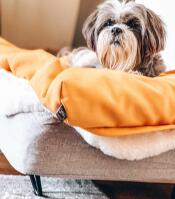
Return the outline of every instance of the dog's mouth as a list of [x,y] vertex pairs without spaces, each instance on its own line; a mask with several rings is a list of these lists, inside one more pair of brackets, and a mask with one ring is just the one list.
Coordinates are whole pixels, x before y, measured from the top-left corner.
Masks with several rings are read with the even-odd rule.
[[120,46],[120,42],[118,37],[115,37],[111,40],[110,45],[119,46]]

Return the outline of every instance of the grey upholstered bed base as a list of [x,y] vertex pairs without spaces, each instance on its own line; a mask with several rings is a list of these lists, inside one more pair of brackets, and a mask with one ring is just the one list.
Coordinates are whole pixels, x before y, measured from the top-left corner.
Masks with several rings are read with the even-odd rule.
[[[16,115],[7,118],[0,116],[0,124],[1,128],[0,133],[0,148],[9,161],[15,169],[24,174],[31,175],[54,176],[70,178],[70,177],[83,179],[106,180],[129,181],[153,182],[174,183],[175,181],[175,151],[168,152],[156,157],[150,158],[140,161],[134,161],[134,162],[118,160],[107,156],[98,150],[86,144],[83,140],[73,129],[62,124],[50,124],[49,118],[43,118],[42,112],[34,115],[30,113]],[[60,125],[60,127],[56,129],[56,125]]]

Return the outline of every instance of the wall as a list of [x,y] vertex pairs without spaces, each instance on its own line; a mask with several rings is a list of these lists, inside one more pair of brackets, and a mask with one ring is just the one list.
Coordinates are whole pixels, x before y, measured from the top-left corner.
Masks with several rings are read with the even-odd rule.
[[80,6],[78,19],[77,22],[76,30],[74,40],[73,46],[76,47],[82,46],[86,44],[85,43],[84,39],[82,35],[82,29],[84,22],[91,12],[95,9],[97,5],[103,1],[104,0],[81,0]]
[[73,40],[79,8],[80,0],[1,0],[2,12],[2,36],[14,43],[22,47],[33,48],[50,48],[56,50],[65,46],[70,46]]

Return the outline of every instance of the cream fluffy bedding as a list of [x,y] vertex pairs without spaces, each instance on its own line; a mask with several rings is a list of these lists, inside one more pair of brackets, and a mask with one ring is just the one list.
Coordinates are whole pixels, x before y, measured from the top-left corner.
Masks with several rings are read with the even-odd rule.
[[[161,132],[145,134],[128,136],[122,137],[104,137],[95,135],[80,128],[74,127],[77,131],[84,139],[87,143],[99,149],[104,153],[113,157],[121,159],[134,160],[138,160],[157,155],[175,148],[175,130],[171,130],[170,132]],[[13,115],[21,115],[25,114],[26,124],[30,117],[26,120],[26,113],[43,112],[43,117],[50,116],[51,113],[40,103],[35,93],[26,80],[20,79],[15,77],[9,73],[1,69],[0,72],[0,97],[1,101],[0,106],[0,118]],[[1,123],[0,130],[6,128],[6,124]],[[18,124],[14,122],[13,127],[14,129],[18,130]],[[55,119],[53,115],[53,122],[55,122]],[[33,130],[37,131],[36,126]],[[1,144],[0,147],[1,150]]]

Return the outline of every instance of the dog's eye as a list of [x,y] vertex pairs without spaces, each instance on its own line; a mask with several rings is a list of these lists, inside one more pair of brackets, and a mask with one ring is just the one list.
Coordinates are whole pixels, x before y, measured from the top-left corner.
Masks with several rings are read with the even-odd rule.
[[129,20],[126,24],[128,27],[133,29],[138,27],[139,26],[139,22],[137,20],[133,19]]
[[111,26],[115,24],[115,21],[111,19],[108,20],[103,24],[100,26],[97,32],[97,36],[98,35],[102,32],[101,31],[107,27]]
[[104,27],[115,25],[113,24],[115,23],[114,20],[110,19],[109,20],[108,19],[104,25]]

